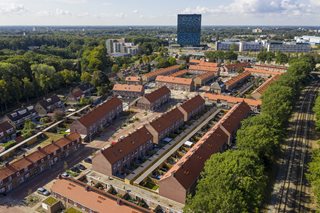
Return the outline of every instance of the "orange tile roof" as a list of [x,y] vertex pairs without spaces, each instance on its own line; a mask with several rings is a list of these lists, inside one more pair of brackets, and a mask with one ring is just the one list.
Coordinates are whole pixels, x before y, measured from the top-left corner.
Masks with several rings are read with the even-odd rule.
[[165,75],[169,72],[173,71],[174,70],[179,70],[180,66],[181,65],[173,65],[175,66],[171,66],[166,68],[159,69],[148,73],[143,76],[148,78],[160,75]]
[[217,74],[213,72],[207,72],[203,74],[197,76],[196,78],[200,78],[198,79],[203,80],[210,78],[211,78]]
[[181,106],[187,113],[189,113],[196,109],[200,106],[205,104],[205,100],[199,95],[196,96],[184,102]]
[[281,75],[285,72],[270,71],[268,70],[259,69],[249,68],[245,68],[245,71],[247,71],[253,74],[257,74],[270,75]]
[[188,73],[188,70],[181,70],[177,72],[170,75],[172,77],[178,77]]
[[224,65],[225,67],[229,69],[236,68],[242,68],[246,67],[250,65],[250,63],[244,62],[245,63],[240,63],[228,64]]
[[219,68],[214,66],[206,66],[194,65],[190,65],[189,68],[191,70],[201,71],[214,72],[218,72],[219,70]]
[[253,67],[263,68],[272,69],[276,69],[286,71],[288,68],[289,67],[276,65],[261,64],[254,64]]
[[[51,188],[52,192],[68,199],[79,204],[96,212],[102,213],[107,212],[118,213],[116,212],[123,213],[129,213],[148,212],[148,210],[143,208],[117,197],[110,194],[100,193],[96,190],[95,190],[90,187],[83,184],[77,182],[64,179],[57,179],[53,184]],[[120,204],[117,202],[120,201]]]
[[266,81],[259,87],[252,93],[260,93],[262,95],[269,87],[272,83],[279,79],[279,75],[276,75],[270,78]]
[[238,83],[238,82],[243,80],[244,79],[248,78],[251,74],[250,72],[246,71],[243,72],[236,76],[232,78],[226,82],[225,83],[226,86],[232,86]]
[[171,91],[165,86],[162,87],[150,93],[145,95],[145,98],[151,103],[153,103],[162,97],[166,95],[171,94]]
[[115,84],[113,88],[113,91],[120,91],[135,92],[143,92],[144,88],[142,85],[137,85],[121,84]]
[[229,103],[239,103],[244,102],[251,106],[253,106],[257,107],[261,106],[262,102],[261,100],[255,100],[251,99],[241,98],[230,96],[215,94],[209,93],[205,93],[204,97],[212,101],[225,101]]
[[175,84],[186,85],[190,85],[190,87],[193,83],[193,79],[189,78],[183,78],[167,76],[157,76],[156,81],[157,82],[161,82]]
[[218,67],[219,65],[218,63],[208,62],[207,62],[203,60],[199,60],[191,59],[189,62],[192,64],[196,64],[203,67]]
[[178,108],[174,108],[174,109],[162,115],[156,119],[151,122],[150,123],[151,126],[159,133],[169,128],[170,127],[179,120],[183,120],[184,118],[183,114],[182,113]]
[[139,147],[149,141],[152,141],[152,136],[150,132],[145,128],[147,127],[143,127],[141,128],[136,130],[136,131],[122,139],[121,138],[118,142],[103,150],[101,150],[101,154],[112,164],[122,159],[126,156],[127,156],[134,151]]
[[140,82],[141,81],[141,77],[133,76],[130,76],[126,77],[125,81],[132,82]]
[[122,101],[119,99],[115,97],[114,97],[110,99],[97,107],[85,115],[80,118],[79,121],[82,124],[87,127],[90,127],[101,119],[107,114],[113,110],[115,110],[117,107],[122,105]]

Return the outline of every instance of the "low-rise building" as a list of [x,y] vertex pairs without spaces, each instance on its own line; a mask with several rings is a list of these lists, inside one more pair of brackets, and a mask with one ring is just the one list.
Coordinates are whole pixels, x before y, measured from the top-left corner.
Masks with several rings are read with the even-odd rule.
[[249,115],[250,109],[248,105],[244,103],[240,103],[236,105],[212,128],[168,171],[159,181],[159,193],[160,195],[184,204],[188,194],[193,192],[196,186],[197,182],[204,167],[205,162],[210,158],[212,154],[224,151],[232,136],[240,126],[242,120]]
[[278,79],[279,79],[279,75],[276,75],[268,79],[259,87],[255,90],[253,92],[251,95],[254,99],[259,100],[260,100],[264,92],[268,89],[270,85]]
[[254,64],[251,66],[255,69],[261,70],[265,70],[275,72],[286,72],[288,69],[288,67],[284,66],[277,65],[261,64]]
[[227,90],[231,90],[233,89],[246,80],[251,76],[251,73],[247,71],[245,71],[227,81],[226,83],[225,81],[226,88]]
[[276,75],[281,75],[285,72],[275,71],[267,70],[263,69],[249,68],[245,68],[245,71],[252,73],[250,74],[252,75],[264,77],[268,77]]
[[248,63],[234,63],[232,64],[227,64],[223,65],[220,69],[220,73],[222,74],[225,73],[229,74],[236,73],[243,71],[244,71],[245,68],[250,66],[250,64]]
[[137,76],[127,76],[125,80],[127,84],[132,85],[141,85],[142,83],[142,78]]
[[144,82],[148,82],[153,81],[155,80],[157,76],[162,75],[169,75],[179,71],[180,65],[173,65],[175,66],[171,66],[166,68],[159,69],[148,73],[142,76],[143,83]]
[[31,120],[39,116],[35,110],[34,106],[27,106],[29,107],[21,108],[10,113],[5,116],[5,120],[8,120],[11,124],[15,126],[15,128],[19,128],[23,126],[24,122],[27,120]]
[[156,110],[164,104],[170,100],[171,92],[166,86],[164,86],[150,93],[145,95],[138,100],[136,104],[137,107],[141,109],[153,111]]
[[194,83],[196,87],[200,87],[203,86],[216,77],[216,73],[212,72],[206,72],[206,73],[198,75],[198,76],[194,78]]
[[177,108],[174,108],[174,109],[164,114],[145,125],[145,126],[152,135],[153,137],[153,143],[158,144],[160,140],[172,133],[179,128],[184,124],[184,116],[182,112]]
[[115,84],[113,88],[113,94],[116,96],[120,96],[126,98],[137,98],[144,95],[144,90],[145,92],[143,85],[139,85],[125,84]]
[[116,143],[114,143],[109,147],[98,152],[96,154],[93,158],[92,163],[92,169],[102,174],[109,176],[119,176],[131,172],[127,169],[139,159],[141,160],[145,156],[147,151],[153,148],[153,144],[152,140],[153,138],[152,134],[148,131],[146,127],[141,128],[136,130],[136,131],[121,139]]
[[186,101],[182,104],[178,106],[178,109],[183,113],[185,122],[188,121],[194,116],[198,114],[205,109],[205,100],[199,95],[196,96]]
[[7,121],[5,121],[0,123],[0,143],[4,143],[11,140],[15,139],[16,135],[16,130],[14,126],[9,122]]
[[93,212],[98,213],[110,212],[115,213],[145,213],[150,212],[149,210],[136,205],[109,193],[100,190],[85,184],[85,183],[72,179],[68,179],[58,178],[53,184],[51,188],[51,192],[54,197],[58,199],[62,200],[66,207],[75,207],[79,209],[84,212],[93,213]]
[[72,153],[77,151],[81,145],[81,136],[77,133],[72,133],[56,141],[52,141],[52,143],[41,148],[40,147],[35,151],[28,155],[23,155],[22,158],[10,163],[5,164],[5,166],[0,169],[0,193],[6,193],[17,187],[31,178],[46,170],[50,168],[60,160],[68,156]]
[[188,73],[190,71],[186,70],[181,70],[177,72],[170,75],[172,77],[179,77],[184,75]]
[[189,78],[183,78],[167,76],[157,76],[156,81],[157,87],[161,87],[165,86],[172,90],[176,90],[187,91],[189,92],[193,90],[194,86],[193,79]]
[[243,102],[244,102],[249,105],[254,112],[259,112],[262,102],[261,100],[256,100],[252,99],[235,97],[231,96],[216,94],[209,93],[205,93],[204,98],[205,96],[205,99],[212,101],[216,103],[220,103],[224,105],[232,107],[233,106],[236,104]]
[[35,110],[37,111],[40,116],[44,116],[48,114],[48,113],[52,113],[54,110],[59,109],[64,109],[64,104],[57,95],[53,95],[53,96],[46,98],[42,99],[44,100],[38,101],[38,102],[35,106]]
[[297,53],[301,53],[310,52],[311,50],[311,45],[307,43],[300,43],[292,42],[288,43],[273,41],[274,42],[269,42],[267,45],[267,51],[270,52],[275,52],[279,51],[282,52],[286,52],[291,53],[289,52]]
[[72,123],[70,127],[71,132],[77,132],[82,135],[82,137],[86,139],[91,140],[92,136],[109,124],[123,111],[123,107],[122,102],[121,100],[115,97],[113,97],[102,104],[98,106],[88,113]]

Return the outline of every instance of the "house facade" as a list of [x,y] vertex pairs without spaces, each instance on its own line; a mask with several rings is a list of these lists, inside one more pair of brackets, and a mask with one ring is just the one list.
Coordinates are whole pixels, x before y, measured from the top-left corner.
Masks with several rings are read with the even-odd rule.
[[37,103],[35,106],[35,109],[39,115],[44,116],[50,113],[54,112],[54,110],[59,109],[64,109],[64,104],[61,100],[57,95],[53,95],[53,96],[46,98],[45,98]]
[[140,97],[144,95],[144,87],[141,85],[122,84],[115,84],[113,88],[113,92],[114,96],[120,96],[124,98],[136,98]]
[[61,160],[80,149],[81,145],[81,138],[79,134],[75,133],[72,133],[56,141],[52,141],[52,143],[41,148],[40,147],[35,151],[28,155],[23,155],[20,159],[10,163],[5,164],[5,166],[0,169],[0,193],[6,193],[17,187],[28,180],[46,170],[51,168],[55,163]]
[[34,106],[27,106],[29,107],[21,108],[10,113],[5,116],[5,120],[7,120],[13,125],[14,125],[16,129],[18,129],[23,126],[25,121],[27,120],[31,120],[39,116],[35,110]]
[[14,126],[8,121],[5,121],[0,123],[0,143],[4,143],[11,140],[15,139],[16,135],[16,130]]
[[166,86],[164,86],[150,93],[145,95],[138,100],[136,104],[137,107],[141,109],[146,110],[152,111],[156,110],[164,104],[168,102],[170,100],[171,92]]

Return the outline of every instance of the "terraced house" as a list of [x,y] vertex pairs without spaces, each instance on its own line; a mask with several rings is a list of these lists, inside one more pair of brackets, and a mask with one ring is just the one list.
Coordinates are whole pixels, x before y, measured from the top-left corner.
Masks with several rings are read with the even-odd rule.
[[153,111],[157,109],[170,100],[171,92],[166,86],[164,86],[150,93],[145,95],[138,100],[136,104],[137,107],[141,109]]
[[185,78],[166,76],[157,76],[156,81],[157,87],[161,87],[165,86],[172,90],[178,90],[187,91],[189,92],[193,90],[194,86],[194,84],[193,79],[189,78]]
[[139,85],[125,84],[115,84],[113,88],[113,92],[114,96],[120,96],[126,98],[137,98],[144,95],[144,89],[143,85]]
[[5,166],[0,169],[0,193],[4,193],[8,192],[17,187],[21,184],[25,182],[29,179],[50,168],[58,161],[68,156],[72,153],[76,152],[81,146],[81,136],[77,133],[71,133],[56,141],[52,141],[52,143],[41,148],[40,147],[35,151],[28,155],[24,155],[19,159],[13,162],[5,164]]
[[31,120],[37,117],[38,115],[34,108],[34,106],[27,106],[29,107],[21,108],[10,113],[5,116],[5,120],[8,120],[11,124],[15,126],[15,128],[18,128],[22,127],[25,121],[30,119]]
[[47,115],[48,113],[52,113],[54,110],[59,109],[64,109],[64,104],[61,100],[57,95],[53,95],[53,96],[46,98],[45,98],[37,103],[35,106],[35,110],[37,111],[39,115]]
[[15,138],[16,134],[16,130],[14,126],[10,123],[7,121],[5,121],[0,123],[0,143],[6,142],[10,140],[13,140]]
[[148,73],[142,76],[143,83],[144,82],[148,82],[153,81],[155,80],[157,76],[162,75],[167,76],[165,75],[170,75],[174,73],[179,71],[180,65],[173,65],[175,66],[171,66],[166,68],[159,69]]
[[105,175],[112,176],[118,176],[127,173],[127,170],[130,166],[130,164],[134,163],[136,160],[141,159],[145,156],[148,150],[152,149],[153,145],[152,141],[153,137],[149,131],[144,126],[131,134],[121,139],[116,143],[113,144],[109,147],[98,152],[93,158],[92,162],[92,166],[93,170]]
[[224,151],[234,136],[237,130],[240,126],[242,120],[248,116],[250,112],[250,107],[245,103],[243,102],[236,105],[215,125],[169,170],[159,181],[159,193],[160,195],[184,204],[189,193],[194,191],[196,185],[199,178],[200,174],[204,167],[205,162],[210,158],[212,154]]
[[196,96],[186,101],[177,108],[182,112],[184,116],[184,120],[185,122],[189,120],[194,116],[198,114],[202,111],[204,110],[205,106],[205,100],[199,95]]
[[122,102],[121,100],[115,97],[113,97],[102,104],[98,106],[88,113],[72,123],[70,127],[71,132],[76,132],[82,135],[83,138],[87,140],[91,140],[92,136],[109,124],[123,111],[123,107]]

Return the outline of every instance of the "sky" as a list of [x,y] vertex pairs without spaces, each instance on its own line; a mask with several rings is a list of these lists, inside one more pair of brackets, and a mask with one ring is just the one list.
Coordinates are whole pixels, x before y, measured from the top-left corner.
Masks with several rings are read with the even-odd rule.
[[156,0],[158,1],[150,0],[0,0],[0,25],[107,25],[176,25],[177,21],[177,14],[182,13],[202,13],[202,25],[299,25],[320,26],[320,0]]

